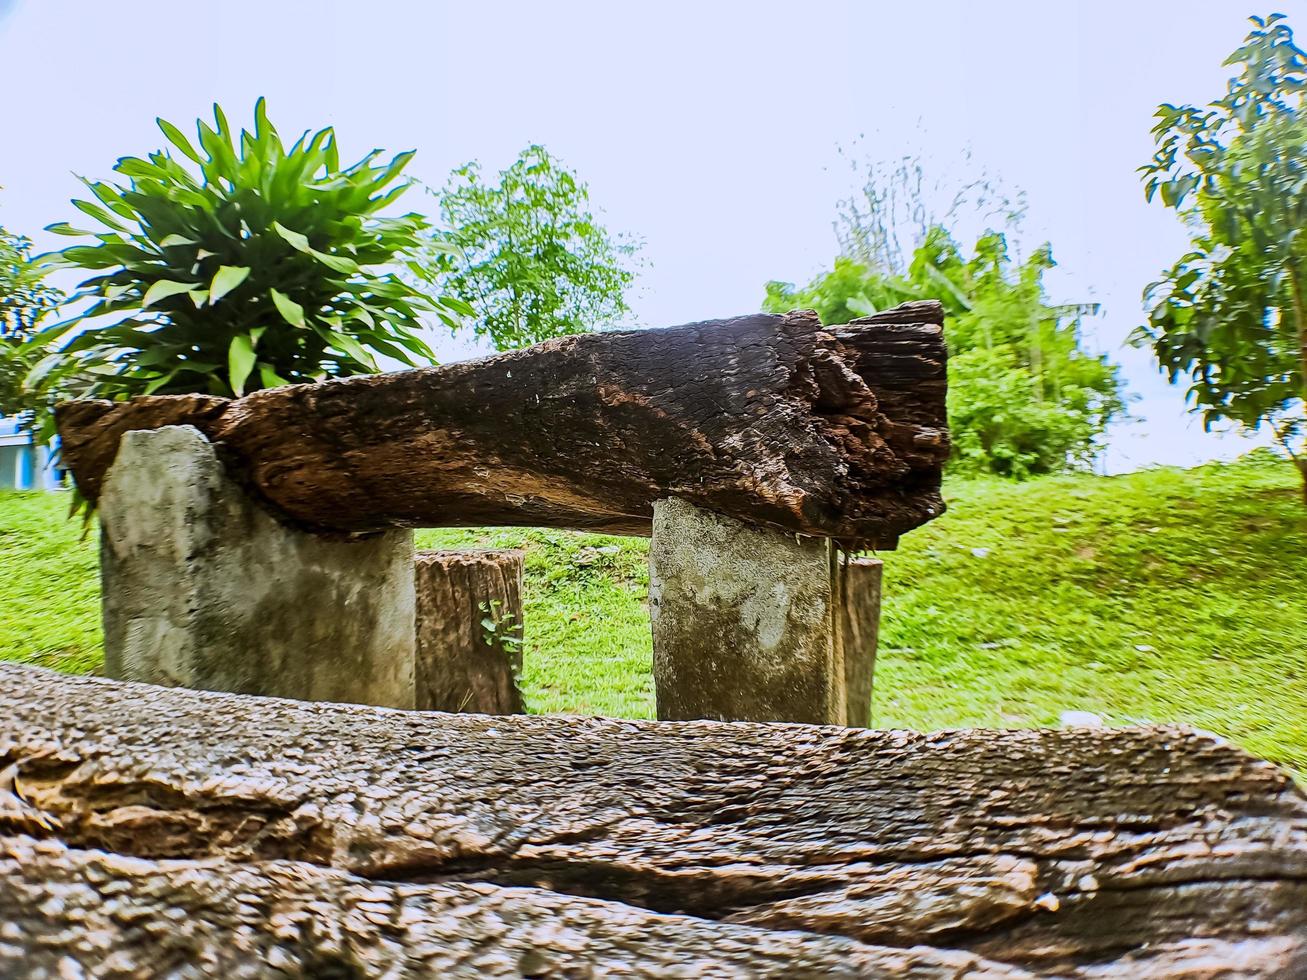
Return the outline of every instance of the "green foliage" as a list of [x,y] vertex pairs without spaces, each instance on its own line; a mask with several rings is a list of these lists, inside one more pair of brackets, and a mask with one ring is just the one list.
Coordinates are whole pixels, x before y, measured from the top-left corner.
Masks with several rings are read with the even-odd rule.
[[[1190,470],[1159,468],[1111,478],[1074,473],[1019,482],[947,479],[948,513],[904,538],[898,551],[885,555],[885,587],[873,720],[877,726],[929,730],[965,726],[1047,726],[1069,709],[1094,711],[1111,723],[1186,723],[1227,736],[1259,754],[1307,771],[1307,691],[1301,664],[1307,629],[1297,597],[1307,573],[1307,514],[1297,502],[1293,471],[1282,461],[1262,455]],[[525,548],[523,685],[530,711],[653,718],[646,540],[528,529],[428,529],[417,532],[420,548]],[[0,657],[79,672],[95,670],[100,661],[97,544],[61,518],[63,501],[53,494],[0,494],[0,603],[7,628],[0,631]]]
[[31,241],[0,228],[0,415],[17,415],[41,409],[45,393],[26,389],[25,380],[38,361],[39,354],[31,349],[31,342],[41,318],[58,305],[62,298],[61,293],[44,282],[41,271],[31,259]]
[[38,371],[91,372],[87,394],[104,397],[191,392],[238,395],[258,388],[377,371],[376,353],[410,364],[429,362],[433,356],[419,335],[422,314],[431,313],[449,325],[457,324],[453,303],[430,300],[395,273],[394,266],[419,248],[426,223],[417,213],[386,217],[383,213],[409,185],[399,179],[412,151],[385,162],[375,150],[353,165],[341,168],[333,129],[303,135],[287,150],[258,100],[253,132],[234,133],[220,107],[214,106],[216,129],[198,121],[198,147],[170,122],[158,122],[172,149],[121,159],[114,169],[127,184],[83,180],[95,199],[72,204],[104,227],[98,234],[56,224],[50,231],[73,236],[94,235],[94,243],[75,245],[49,257],[49,264],[93,270],[71,300],[86,304],[79,315],[44,332],[41,340],[56,346]]
[[520,648],[524,641],[515,633],[520,625],[515,623],[516,616],[513,612],[501,610],[502,602],[496,599],[477,604],[482,616],[479,622],[482,629],[482,639],[486,646],[498,646],[511,652]]
[[798,288],[792,283],[773,280],[766,283],[763,307],[767,312],[780,313],[799,308],[816,310],[823,324],[834,325],[872,314],[910,300],[932,298],[929,294],[922,294],[907,278],[893,274],[875,273],[869,265],[850,257],[836,257],[832,271],[815,277],[806,287]]
[[0,608],[4,626],[0,631],[0,659],[26,662],[74,673],[98,672],[102,664],[102,632],[100,614],[98,558],[98,528],[85,535],[81,523],[67,520],[68,501],[63,494],[44,492],[0,492]]
[[1019,264],[1011,260],[1004,235],[992,232],[981,236],[968,258],[941,227],[930,229],[904,275],[881,271],[847,257],[837,258],[833,269],[799,290],[789,283],[768,282],[764,308],[776,313],[796,308],[815,308],[824,323],[837,324],[915,299],[939,298],[948,312],[949,372],[949,420],[955,452],[950,468],[971,472],[988,472],[1019,478],[1088,464],[1098,452],[1107,424],[1124,410],[1118,371],[1104,357],[1087,354],[1079,345],[1079,318],[1095,308],[1050,306],[1042,286],[1042,276],[1054,263],[1047,245]]
[[637,246],[621,236],[611,236],[590,211],[588,188],[539,145],[532,145],[494,182],[486,181],[476,161],[455,170],[439,199],[444,231],[433,240],[440,246],[425,263],[427,273],[474,310],[473,329],[501,350],[527,345],[553,337],[583,332],[613,324],[628,311],[624,293],[634,277],[627,263]]
[[1190,379],[1189,395],[1203,413],[1205,424],[1225,418],[1253,428],[1269,423],[1287,449],[1298,454],[1305,480],[1307,471],[1301,439],[1307,434],[1303,405],[1307,382],[1306,238],[1301,233],[1307,222],[1307,61],[1282,14],[1250,18],[1255,28],[1225,63],[1241,69],[1228,81],[1226,95],[1204,107],[1162,105],[1153,132],[1158,149],[1152,161],[1140,169],[1149,201],[1155,197],[1179,214],[1192,230],[1189,250],[1144,294],[1151,307],[1148,322],[1133,334],[1134,343],[1151,346],[1162,368],[1173,381],[1183,374]]

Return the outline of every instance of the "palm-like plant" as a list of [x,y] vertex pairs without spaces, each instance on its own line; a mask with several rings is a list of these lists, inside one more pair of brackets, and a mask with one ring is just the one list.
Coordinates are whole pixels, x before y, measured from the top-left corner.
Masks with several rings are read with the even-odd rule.
[[90,378],[88,395],[115,398],[137,394],[204,392],[235,396],[259,388],[376,371],[378,352],[410,365],[434,360],[419,334],[426,313],[453,327],[466,306],[455,300],[430,298],[395,273],[421,245],[427,222],[419,215],[386,216],[382,214],[410,184],[399,179],[412,151],[381,162],[379,150],[341,169],[334,131],[328,127],[285,148],[260,99],[256,104],[254,131],[234,133],[219,105],[214,107],[216,129],[198,121],[198,147],[170,122],[158,123],[174,150],[120,159],[114,170],[128,180],[124,185],[82,179],[97,200],[71,202],[108,230],[91,233],[59,223],[48,230],[96,239],[44,257],[46,265],[93,270],[69,301],[84,304],[79,315],[49,328],[37,339],[51,351],[33,373],[33,382],[50,373]]

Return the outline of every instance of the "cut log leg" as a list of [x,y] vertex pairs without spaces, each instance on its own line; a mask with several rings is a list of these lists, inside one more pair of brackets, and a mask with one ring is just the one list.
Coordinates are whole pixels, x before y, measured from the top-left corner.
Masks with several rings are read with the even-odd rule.
[[849,565],[831,542],[753,527],[674,498],[656,502],[650,557],[650,603],[658,718],[668,720],[697,719],[775,721],[864,726],[868,724],[880,594],[880,562],[861,560]]
[[1307,799],[1286,773],[1212,736],[1178,728],[916,733],[788,725],[641,722],[555,717],[428,714],[160,689],[0,663],[0,977],[49,967],[52,975],[145,976],[192,970],[214,976],[588,976],[847,976],[1131,978],[1304,977],[1307,969]]
[[812,312],[750,316],[669,328],[564,337],[478,361],[264,390],[236,400],[194,395],[64,403],[56,410],[65,459],[87,499],[94,501],[123,431],[193,424],[215,443],[237,480],[292,525],[337,532],[371,532],[395,527],[517,524],[648,534],[654,500],[673,496],[752,524],[888,549],[904,533],[943,513],[939,476],[948,452],[942,307],[922,301],[826,330]]
[[392,531],[361,540],[332,540],[285,527],[272,518],[226,475],[205,436],[189,425],[126,433],[100,498],[102,603],[106,672],[113,677],[172,686],[409,708],[414,707],[414,587],[411,531]]
[[416,703],[418,709],[493,714],[521,713],[524,709],[517,679],[521,671],[523,634],[522,586],[524,553],[516,550],[478,551],[426,551],[417,553],[415,564],[417,627]]
[[847,714],[845,724],[856,727],[871,725],[874,671],[877,649],[881,604],[883,563],[877,559],[842,556],[838,583],[839,603],[838,610],[840,655],[844,668]]

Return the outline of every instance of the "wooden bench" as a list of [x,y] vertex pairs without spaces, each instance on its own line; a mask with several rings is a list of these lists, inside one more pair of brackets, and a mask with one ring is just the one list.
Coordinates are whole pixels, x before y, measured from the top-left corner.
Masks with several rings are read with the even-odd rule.
[[[652,535],[650,576],[658,716],[868,725],[880,568],[847,558],[856,549],[894,547],[900,535],[943,513],[939,475],[948,452],[942,307],[919,301],[839,327],[823,328],[811,312],[750,316],[663,329],[580,335],[468,363],[265,390],[237,400],[198,395],[64,403],[57,413],[65,460],[83,494],[101,508],[107,669],[115,677],[221,690],[412,707],[448,706],[425,700],[415,622],[411,527],[513,524]],[[428,595],[441,592],[429,568],[421,575]],[[471,705],[494,711],[494,699]]]

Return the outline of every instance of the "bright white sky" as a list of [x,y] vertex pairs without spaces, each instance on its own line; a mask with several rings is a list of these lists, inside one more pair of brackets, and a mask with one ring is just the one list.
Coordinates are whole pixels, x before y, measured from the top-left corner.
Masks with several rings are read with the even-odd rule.
[[[1250,446],[1244,439],[1206,435],[1144,353],[1121,346],[1141,314],[1140,290],[1179,253],[1185,238],[1170,212],[1145,204],[1134,169],[1151,157],[1150,116],[1160,101],[1206,102],[1220,94],[1227,72],[1220,63],[1245,35],[1247,9],[1228,0],[977,3],[973,0],[587,3],[273,0],[0,0],[0,57],[7,91],[0,104],[0,223],[48,248],[67,242],[39,231],[53,221],[74,219],[75,173],[106,179],[116,158],[160,147],[156,115],[183,127],[220,101],[234,123],[247,123],[261,94],[283,134],[334,124],[346,157],[376,148],[419,150],[409,173],[439,187],[452,167],[473,158],[500,170],[528,143],[541,142],[583,177],[610,227],[644,239],[644,264],[633,303],[636,323],[658,326],[757,310],[768,278],[804,281],[829,265],[837,248],[831,226],[836,201],[855,185],[841,146],[881,160],[918,152],[927,165],[957,172],[962,152],[1030,198],[1026,241],[1050,239],[1060,266],[1047,280],[1056,301],[1102,301],[1105,315],[1087,323],[1088,344],[1122,363],[1140,421],[1119,428],[1105,462],[1109,471],[1235,455]],[[445,343],[445,358],[467,353],[467,345]],[[1280,0],[1279,9],[1295,15],[1303,0]]]

